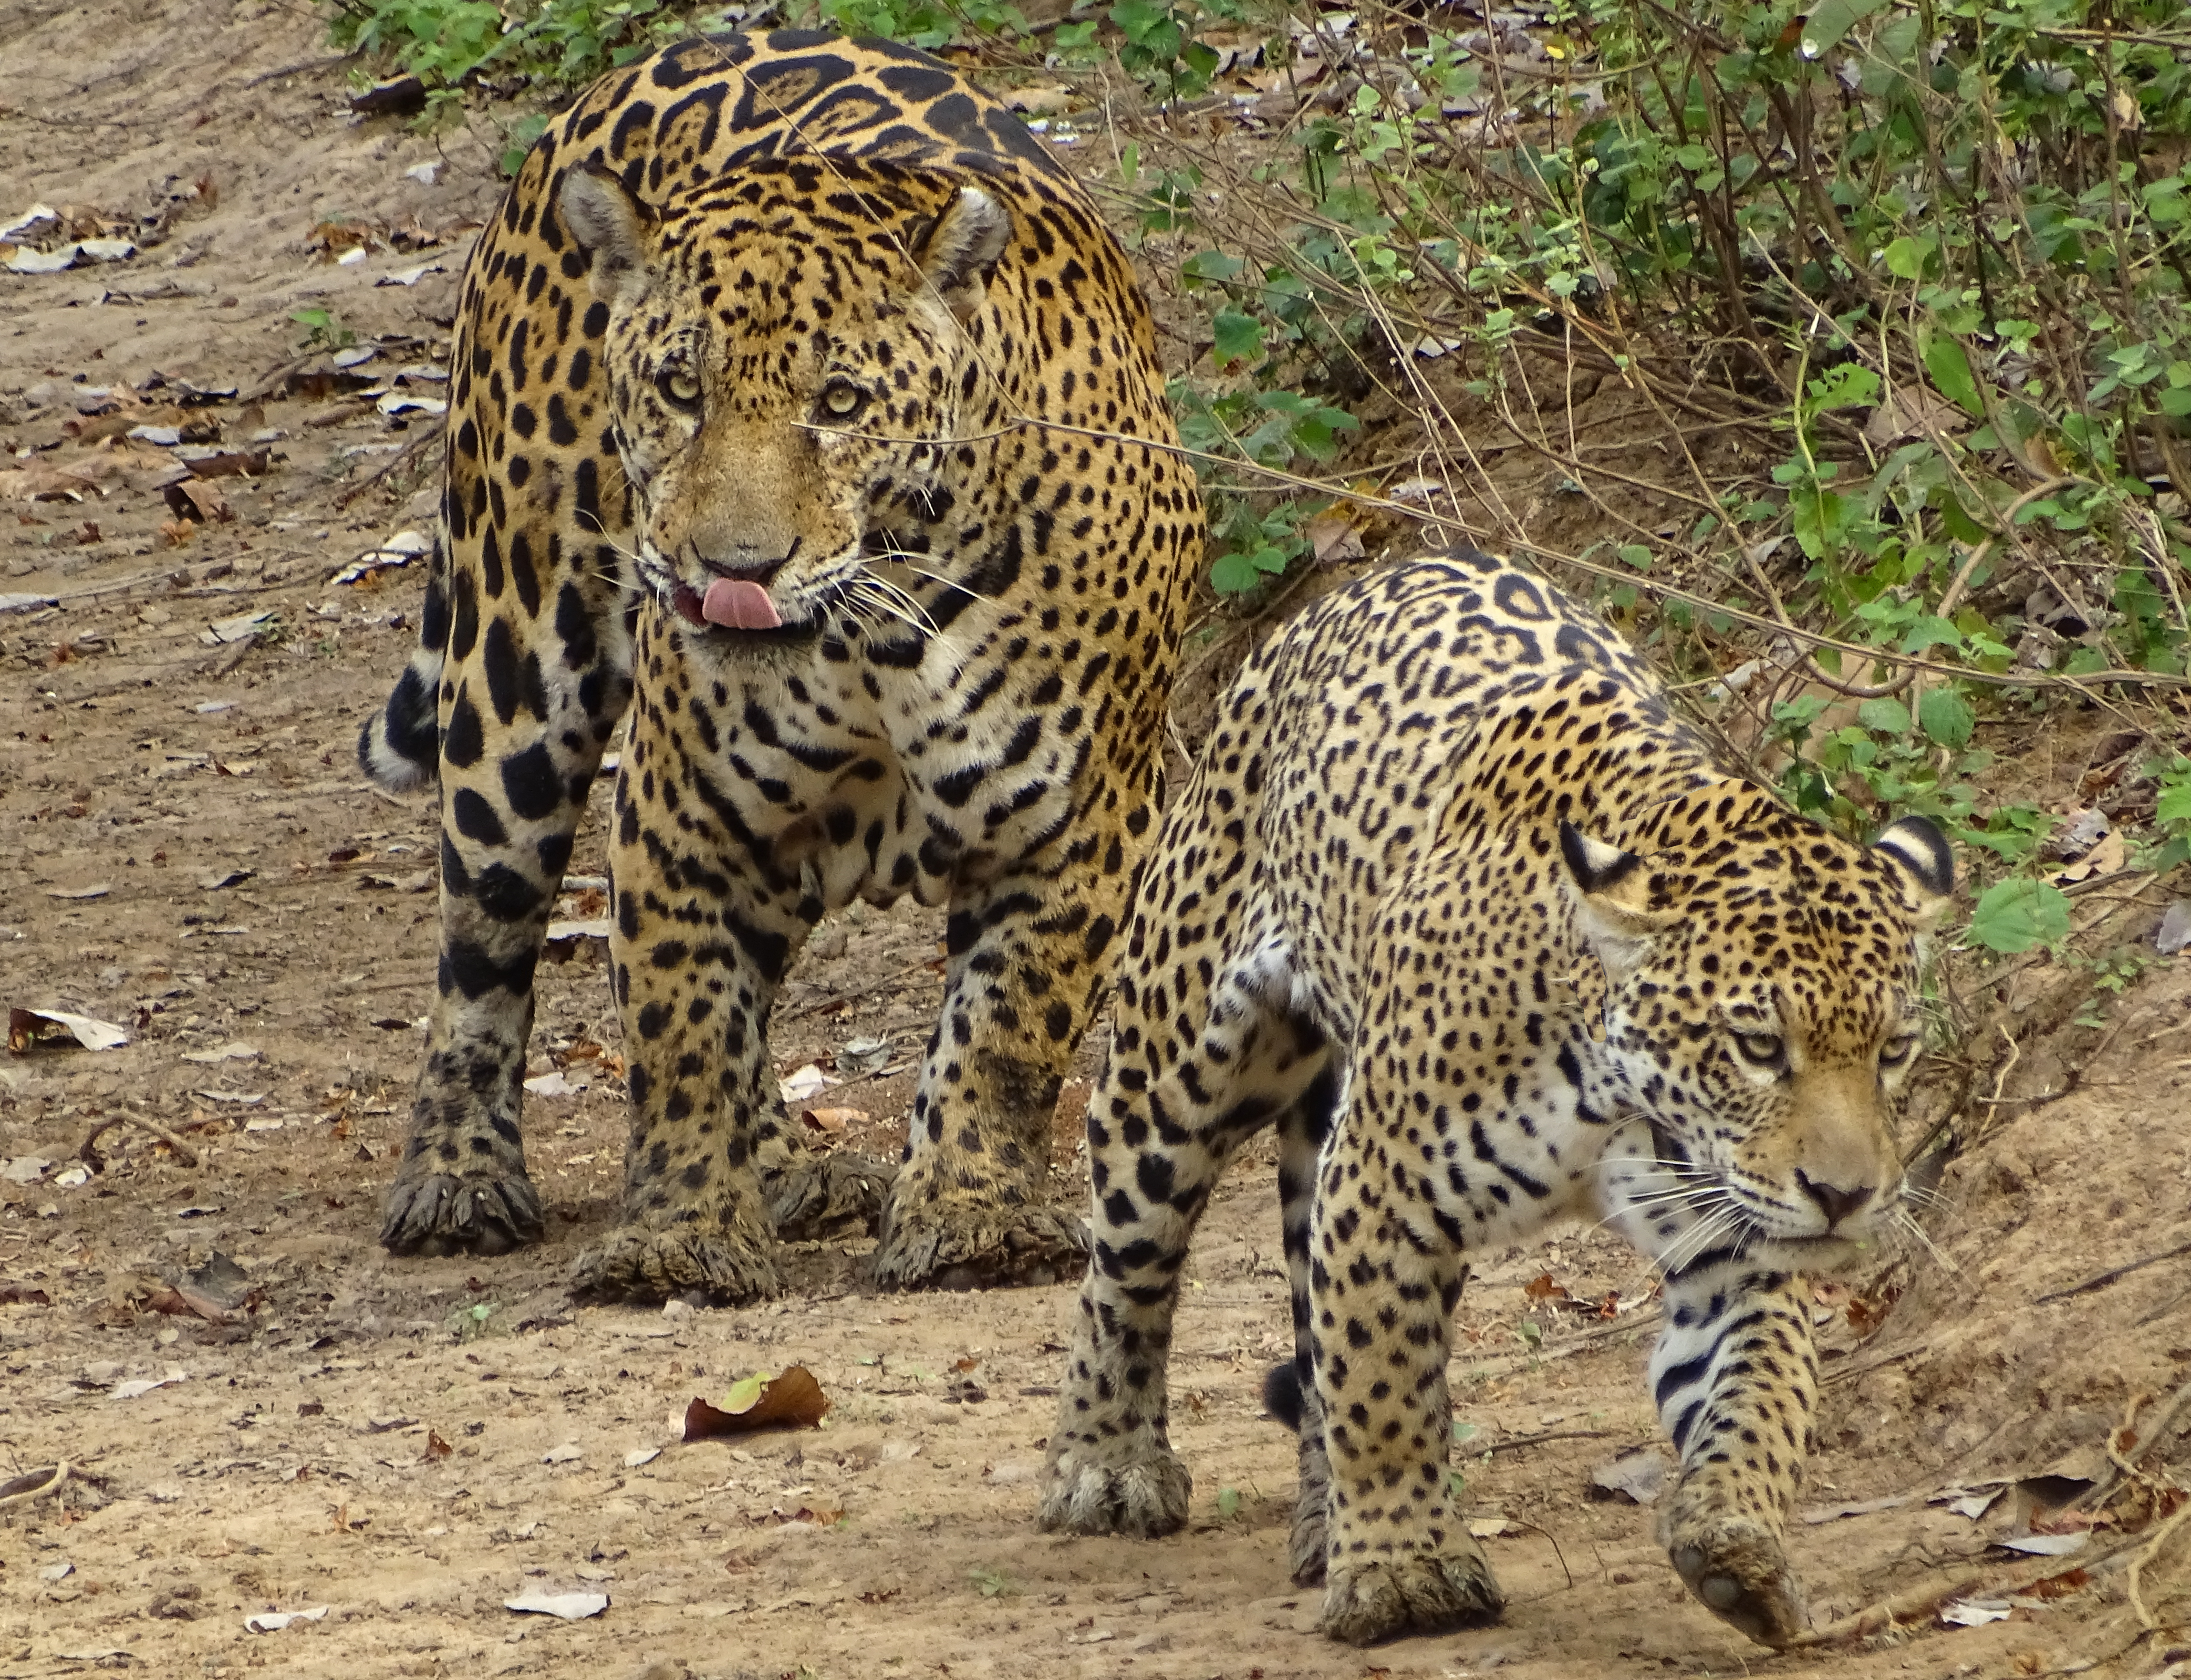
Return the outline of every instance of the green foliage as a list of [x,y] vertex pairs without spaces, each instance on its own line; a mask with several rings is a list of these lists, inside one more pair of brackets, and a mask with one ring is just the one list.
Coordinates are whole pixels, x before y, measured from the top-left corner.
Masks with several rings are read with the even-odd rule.
[[313,306],[291,311],[290,319],[304,328],[303,348],[308,350],[328,350],[347,348],[356,343],[356,333],[324,307]]
[[977,36],[1024,37],[1029,27],[1018,8],[990,0],[819,0],[821,17],[848,35],[880,37],[933,51],[966,38],[969,31]]
[[2018,954],[2042,944],[2055,945],[2067,937],[2069,930],[2069,905],[2066,895],[2050,884],[2023,877],[2012,877],[1995,884],[1981,895],[1975,908],[1968,935],[1969,942],[2005,954]]
[[969,1570],[969,1579],[982,1597],[989,1598],[1017,1596],[1022,1589],[1009,1574],[999,1568],[978,1566]]
[[[1388,367],[1417,347],[1455,358],[1485,401],[1515,401],[1514,351],[1533,342],[1604,347],[1616,370],[1667,365],[1676,389],[1716,384],[1745,403],[1777,390],[1782,446],[1754,480],[1729,482],[1688,538],[1686,574],[1732,607],[1777,613],[1852,649],[1927,659],[1932,672],[1824,652],[1824,669],[1871,690],[1828,720],[1825,703],[1787,704],[1772,719],[1792,799],[1854,834],[1903,810],[1928,812],[2012,863],[2028,854],[2035,828],[1976,815],[1984,727],[2033,702],[1994,681],[2028,657],[2040,669],[2184,671],[2191,529],[2154,502],[2148,481],[2191,455],[2191,25],[2177,0],[1568,0],[1536,31],[1553,72],[1534,82],[1505,81],[1465,20],[1431,16],[1376,53],[1342,106],[1308,111],[1285,151],[1255,169],[1258,219],[1291,218],[1280,238],[1233,228],[1198,164],[1124,160],[1145,236],[1202,236],[1179,270],[1186,300],[1203,306],[1206,356],[1175,390],[1193,447],[1239,463],[1307,471],[1343,434],[1295,424],[1368,367]],[[1301,563],[1299,501],[1249,471],[1204,465],[1215,526],[1212,584],[1233,595]],[[2069,561],[2112,610],[2069,646],[2023,646],[2022,594],[1985,594],[2011,564],[2037,555]],[[1211,13],[1135,0],[1113,9],[1120,63],[1164,94],[1192,77],[1187,48]],[[1681,641],[1705,672],[1740,662],[1731,619],[1682,607],[1632,628]],[[1513,122],[1448,122],[1444,107],[1516,108]],[[1621,584],[1605,603],[1631,623],[1653,593]],[[1653,551],[1621,534],[1603,548],[1647,574]]]
[[[465,85],[487,77],[549,92],[576,88],[687,32],[724,26],[720,15],[674,8],[667,0],[514,0],[503,6],[480,0],[323,0],[333,12],[329,35],[333,44],[418,77],[427,90],[428,108],[421,124],[430,128],[454,118]],[[519,159],[539,128],[515,143]],[[514,174],[515,166],[505,153],[504,172]]]
[[2139,859],[2142,867],[2155,870],[2171,869],[2191,860],[2191,758],[2178,755],[2150,766],[2159,783],[2154,819],[2158,841],[2149,855]]

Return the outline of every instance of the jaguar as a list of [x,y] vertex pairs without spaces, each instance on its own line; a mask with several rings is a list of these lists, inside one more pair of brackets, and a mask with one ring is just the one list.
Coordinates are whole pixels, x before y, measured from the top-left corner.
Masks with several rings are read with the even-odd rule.
[[1274,1127],[1296,1353],[1266,1384],[1271,1409],[1299,1427],[1300,1480],[1289,1554],[1297,1583],[1323,1581],[1322,1628],[1354,1643],[1495,1619],[1504,1597],[1448,1487],[1448,1358],[1468,1261],[1570,1217],[1608,1224],[1657,1263],[1664,1324],[1649,1362],[1651,1394],[1680,1460],[1662,1503],[1662,1535],[1678,1575],[1706,1607],[1761,1644],[1784,1646],[1805,1625],[1784,1531],[1812,1438],[1818,1376],[1804,1275],[1846,1267],[1903,1217],[1892,1114],[1919,1047],[1921,945],[1955,891],[1951,853],[1932,823],[1905,816],[1864,846],[1786,808],[1773,793],[1722,768],[1642,662],[1606,624],[1517,564],[1460,549],[1385,570],[1327,595],[1256,652],[1227,692],[1192,777],[1166,816],[1127,930],[1110,1056],[1087,1113],[1093,1239],[1046,1463],[1039,1520],[1050,1530],[1163,1535],[1186,1520],[1192,1478],[1168,1440],[1167,1364],[1181,1266],[1218,1175],[1244,1142]]
[[[879,1219],[874,1275],[885,1287],[979,1286],[1078,1270],[1080,1227],[1047,1199],[1049,1119],[1064,1071],[1101,994],[1132,883],[1154,829],[1162,726],[1202,538],[1194,476],[1178,455],[1150,316],[1124,253],[1077,182],[1013,112],[929,55],[887,43],[783,31],[688,39],[605,77],[539,138],[469,259],[459,297],[438,550],[412,661],[358,745],[362,765],[385,785],[440,787],[440,955],[424,1058],[380,1239],[396,1254],[501,1253],[543,1233],[520,1125],[536,964],[591,784],[628,709],[610,832],[611,977],[626,1039],[631,1119],[620,1222],[577,1262],[580,1288],[600,1297],[754,1299],[780,1288],[779,1238],[850,1216]],[[768,1048],[770,1006],[810,931],[829,910],[907,897],[945,908],[945,992],[895,1175],[808,1151],[788,1124]]]

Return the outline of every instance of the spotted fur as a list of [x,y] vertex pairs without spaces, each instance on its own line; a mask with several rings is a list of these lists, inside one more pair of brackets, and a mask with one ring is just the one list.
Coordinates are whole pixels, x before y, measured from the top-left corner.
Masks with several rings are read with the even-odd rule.
[[[382,1239],[396,1252],[496,1251],[542,1233],[518,1121],[534,964],[590,781],[635,691],[612,840],[614,986],[626,1028],[633,1117],[622,1225],[580,1261],[579,1282],[600,1294],[750,1299],[777,1287],[772,1227],[874,1205],[874,1181],[805,1156],[786,1125],[766,1043],[771,1000],[814,923],[855,899],[948,904],[947,994],[883,1218],[879,1277],[892,1285],[1021,1279],[1079,1258],[1076,1224],[1043,1203],[1048,1119],[1064,1069],[1095,1005],[1154,813],[1158,740],[1200,535],[1192,475],[1175,458],[1150,321],[1124,255],[1082,191],[1013,114],[920,53],[790,31],[686,42],[600,83],[536,145],[466,272],[454,369],[442,550],[413,664],[360,743],[361,760],[389,783],[440,778],[442,951],[425,1062]],[[769,601],[770,629],[709,618],[711,587]]]
[[1840,1265],[1892,1218],[1901,1182],[1887,1113],[1916,1046],[1916,941],[1953,891],[1950,858],[1932,824],[1906,818],[1862,848],[1786,810],[1766,790],[1720,772],[1639,660],[1604,624],[1511,563],[1464,550],[1380,573],[1322,601],[1255,655],[1228,692],[1195,776],[1165,821],[1130,922],[1110,1062],[1088,1113],[1094,1244],[1050,1449],[1040,1520],[1051,1529],[1160,1535],[1185,1520],[1191,1479],[1167,1440],[1166,1367],[1178,1275],[1193,1227],[1228,1157],[1262,1128],[1276,1126],[1297,1353],[1269,1385],[1272,1409],[1300,1424],[1301,1486],[1291,1550],[1297,1580],[1325,1580],[1324,1629],[1356,1643],[1495,1617],[1503,1597],[1447,1489],[1448,1340],[1468,1259],[1571,1216],[1609,1222],[1663,1269],[1665,1327],[1650,1364],[1653,1394],[1682,1464],[1664,1508],[1672,1562],[1704,1604],[1763,1643],[1783,1645],[1802,1623],[1781,1539],[1809,1444],[1817,1371],[1799,1273]]

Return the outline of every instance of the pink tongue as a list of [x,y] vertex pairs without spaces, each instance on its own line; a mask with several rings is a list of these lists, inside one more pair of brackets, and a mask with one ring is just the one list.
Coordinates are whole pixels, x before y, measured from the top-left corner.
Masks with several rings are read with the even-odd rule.
[[782,619],[764,587],[752,582],[718,578],[710,582],[701,603],[702,617],[709,623],[745,629],[764,629],[781,627]]

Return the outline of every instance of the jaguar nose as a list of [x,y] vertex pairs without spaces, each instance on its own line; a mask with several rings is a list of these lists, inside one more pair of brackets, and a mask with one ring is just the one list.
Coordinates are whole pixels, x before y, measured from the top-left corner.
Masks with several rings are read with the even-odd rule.
[[1875,1187],[1868,1185],[1845,1187],[1813,1179],[1799,1168],[1795,1175],[1800,1187],[1821,1209],[1830,1232],[1866,1206],[1875,1194]]
[[740,582],[750,583],[766,588],[786,565],[794,559],[803,538],[794,538],[789,549],[778,557],[751,558],[747,553],[721,557],[702,555],[702,562],[711,572]]

